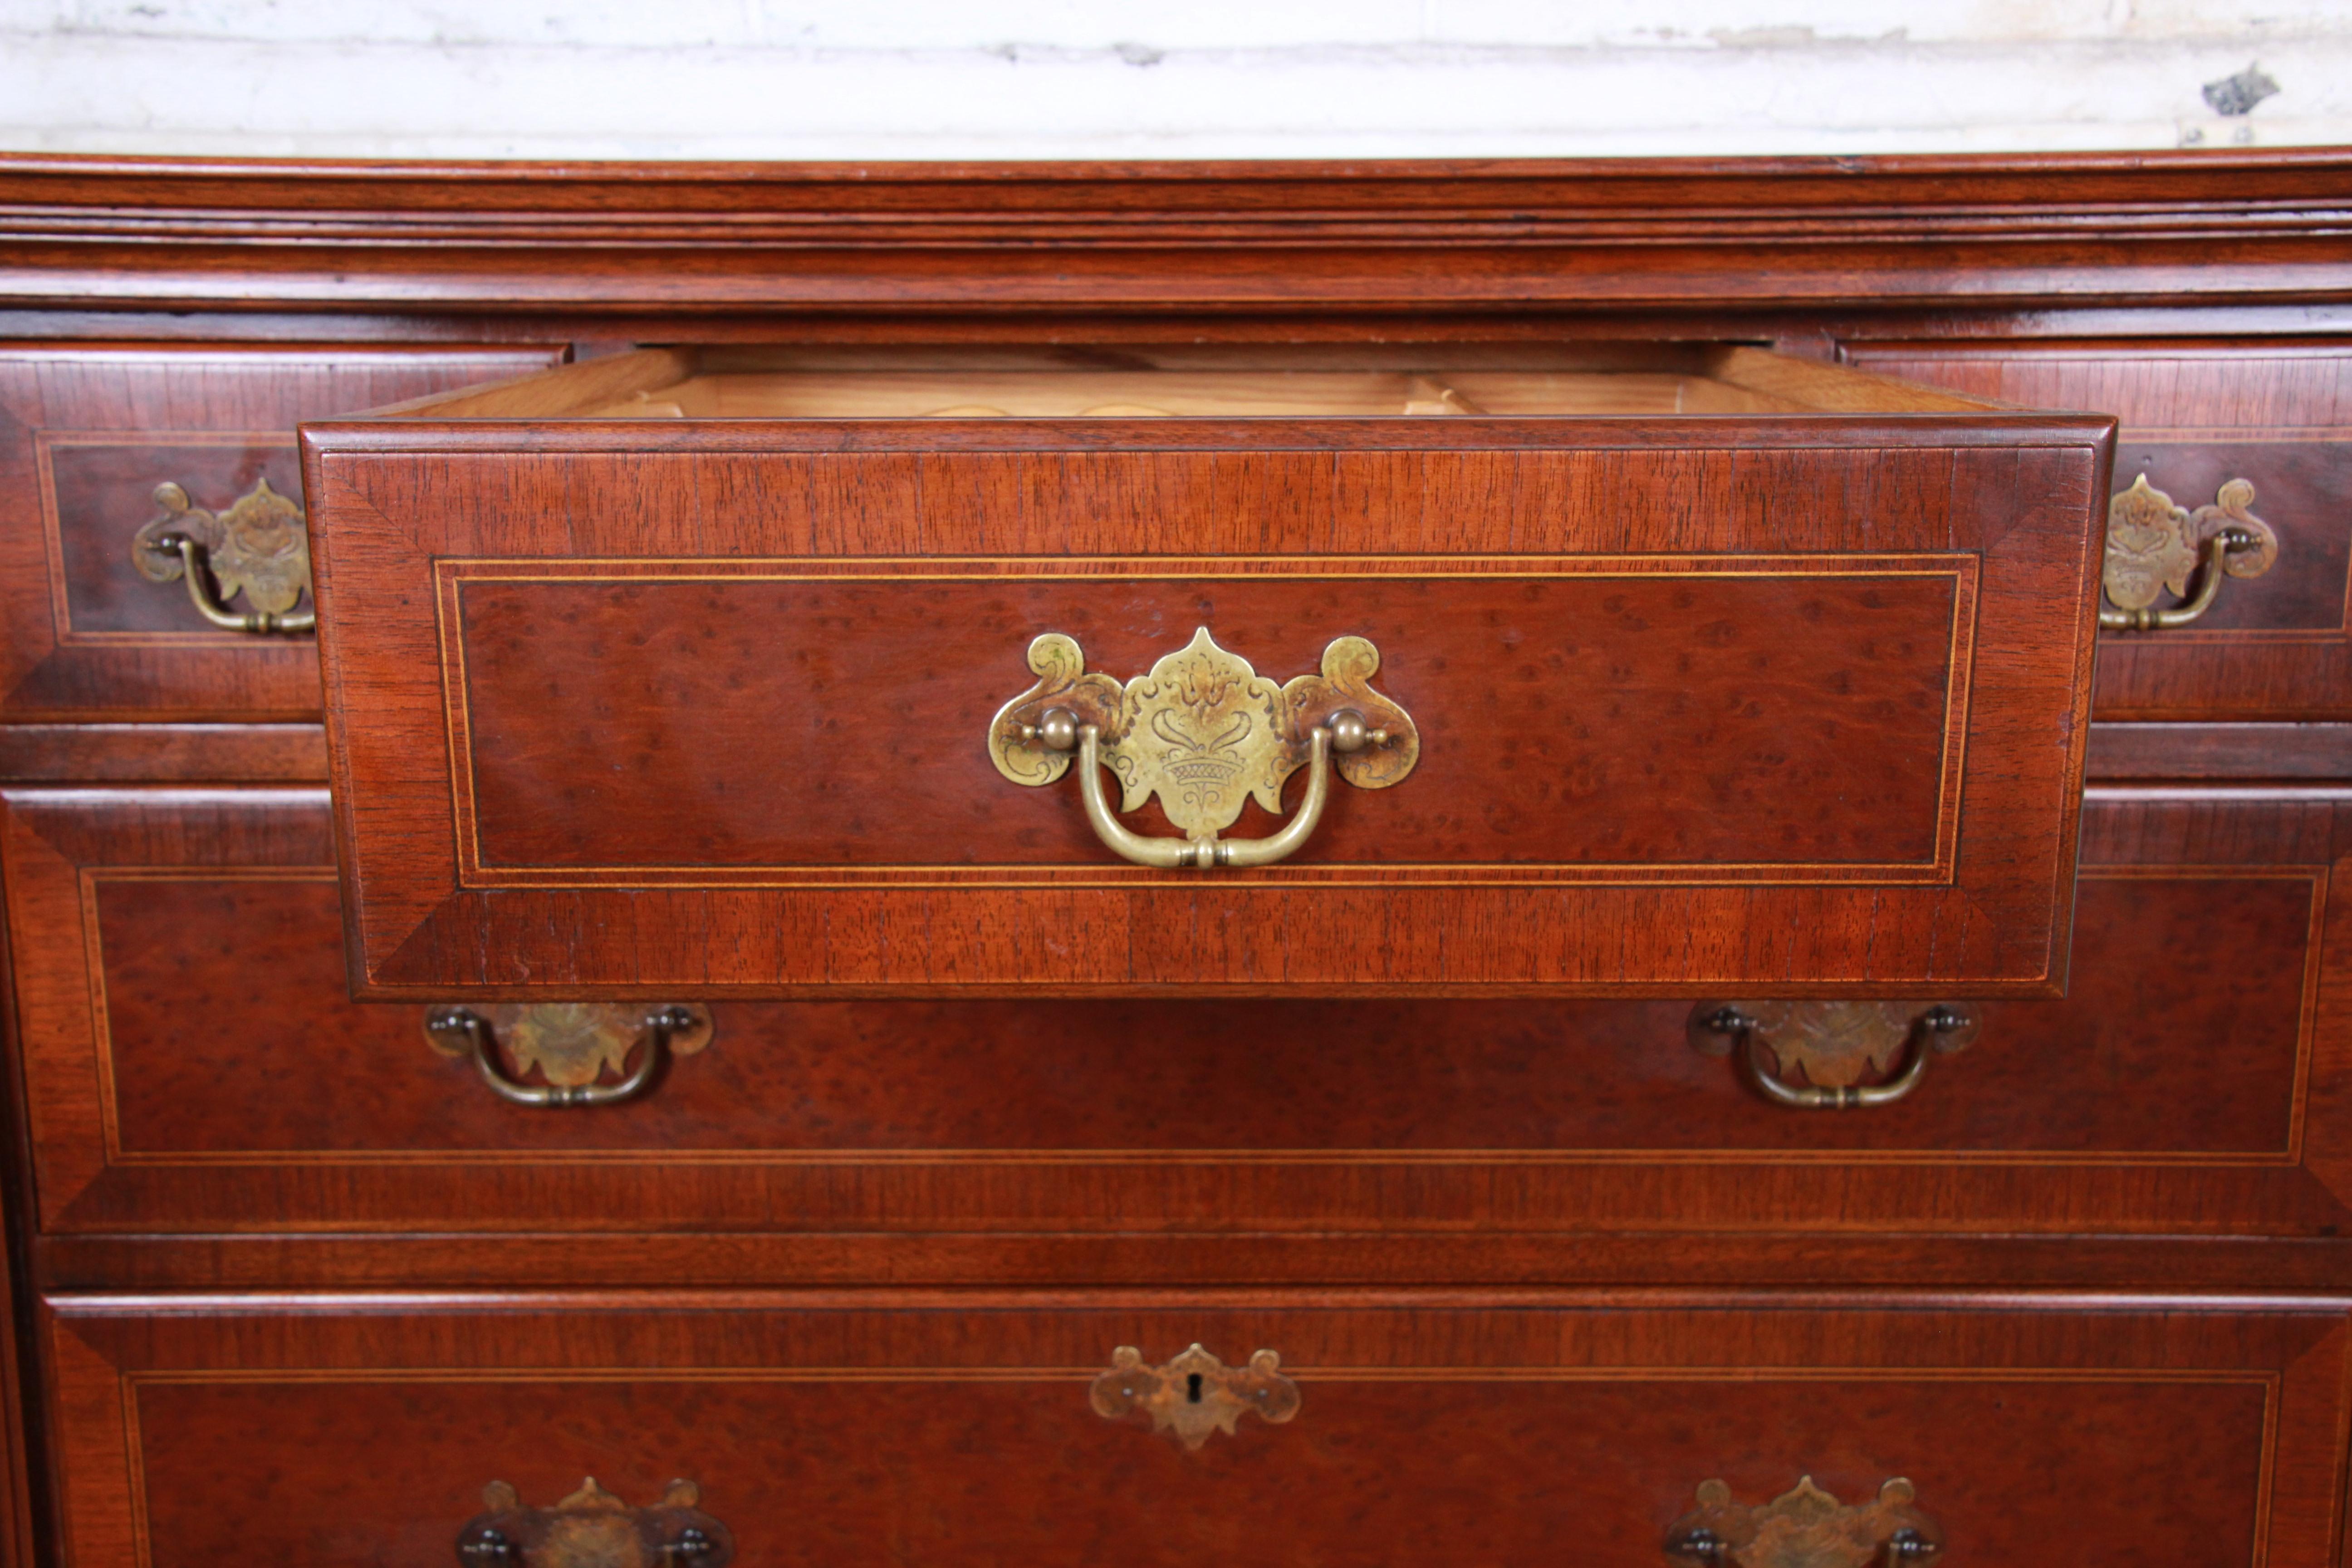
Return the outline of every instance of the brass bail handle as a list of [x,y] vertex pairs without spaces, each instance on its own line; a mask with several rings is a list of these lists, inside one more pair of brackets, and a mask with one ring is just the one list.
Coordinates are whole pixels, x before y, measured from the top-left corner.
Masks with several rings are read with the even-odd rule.
[[[2215,502],[2189,511],[2150,485],[2142,472],[2132,486],[2111,498],[2101,582],[2107,604],[2099,608],[2099,626],[2112,631],[2140,632],[2179,627],[2199,620],[2216,602],[2224,577],[2249,579],[2264,574],[2275,562],[2279,546],[2274,531],[2251,510],[2256,490],[2249,481],[2234,478],[2220,487]],[[2156,605],[2160,594],[2168,591],[2179,602],[2164,608]]]
[[[428,1009],[423,1026],[429,1045],[446,1058],[471,1057],[486,1084],[501,1098],[516,1104],[540,1108],[581,1108],[616,1104],[635,1098],[656,1079],[668,1056],[695,1054],[708,1045],[714,1025],[707,1008],[674,1004],[648,1010],[590,1004],[498,1005],[486,1009],[447,1005]],[[509,1074],[502,1055],[511,1055],[521,1075],[536,1068],[546,1082],[535,1085]]]
[[[1979,1026],[1971,1015],[1956,1005],[1900,1002],[1766,1002],[1701,1004],[1691,1015],[1689,1033],[1692,1045],[1706,1056],[1736,1055],[1741,1075],[1757,1093],[1774,1103],[1798,1110],[1849,1110],[1887,1106],[1906,1098],[1917,1088],[1932,1058],[1959,1051],[1974,1039]],[[1807,1081],[1801,1086],[1787,1079],[1801,1071]],[[1877,1083],[1861,1081],[1874,1073],[1885,1075]]]
[[1033,733],[1043,745],[1060,752],[1073,748],[1063,737],[1075,732],[1082,803],[1089,823],[1106,846],[1130,862],[1164,868],[1264,866],[1285,858],[1304,844],[1318,824],[1328,801],[1331,752],[1352,753],[1371,743],[1387,743],[1385,731],[1368,731],[1362,715],[1345,710],[1311,731],[1307,784],[1289,822],[1274,835],[1253,840],[1183,840],[1139,835],[1119,823],[1101,782],[1101,731],[1096,724],[1079,724],[1070,710],[1047,710]]
[[[315,608],[295,609],[312,586],[304,516],[299,505],[276,492],[265,479],[219,513],[194,505],[182,485],[168,481],[156,486],[152,497],[163,513],[138,530],[133,538],[132,563],[142,577],[156,584],[183,580],[193,606],[207,623],[225,629],[259,635],[289,634],[315,629]],[[244,613],[229,609],[226,601],[241,594],[251,608]]]
[[[1035,638],[1027,656],[1038,683],[999,710],[989,731],[990,754],[1003,775],[1024,786],[1051,784],[1076,760],[1081,800],[1088,823],[1105,846],[1129,862],[1162,869],[1261,867],[1293,855],[1312,836],[1328,804],[1333,773],[1361,789],[1385,788],[1405,778],[1419,759],[1421,737],[1409,713],[1370,682],[1381,666],[1378,649],[1364,637],[1340,637],[1325,648],[1319,672],[1276,685],[1216,643],[1204,626],[1186,647],[1160,658],[1149,674],[1124,682],[1087,669],[1076,640],[1053,632]],[[1257,840],[1222,837],[1252,798],[1272,815],[1282,816],[1284,784],[1302,766],[1308,775],[1302,799],[1279,831]],[[1118,819],[1155,796],[1182,838],[1138,834]],[[1106,768],[1119,780],[1122,799],[1115,807],[1102,780]]]

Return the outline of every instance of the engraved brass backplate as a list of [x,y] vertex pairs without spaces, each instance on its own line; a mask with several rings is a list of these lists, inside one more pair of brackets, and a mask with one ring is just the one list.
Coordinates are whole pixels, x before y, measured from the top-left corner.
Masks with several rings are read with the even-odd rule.
[[302,510],[261,479],[254,489],[217,513],[194,505],[182,486],[168,481],[156,487],[152,496],[163,513],[141,528],[133,538],[132,559],[137,570],[151,582],[178,581],[186,574],[186,561],[177,546],[163,543],[168,536],[184,536],[203,548],[204,558],[224,602],[242,594],[253,610],[277,617],[290,612],[312,585]]
[[[2250,510],[2256,492],[2251,482],[2236,478],[2221,486],[2215,503],[2190,510],[2176,504],[2168,494],[2150,486],[2144,472],[2128,488],[2111,497],[2102,573],[2104,592],[2113,609],[2101,611],[2102,625],[2116,630],[2154,630],[2184,625],[2204,615],[2215,600],[2222,577],[2252,578],[2266,573],[2276,559],[2279,545],[2273,530]],[[2152,608],[2165,590],[2186,602],[2170,609]]]
[[[1924,1002],[1761,1000],[1707,1005],[1693,1010],[1690,1036],[1693,1044],[1706,1056],[1727,1056],[1740,1027],[1753,1033],[1772,1052],[1781,1077],[1824,1088],[1845,1088],[1881,1079],[1895,1071],[1921,1018],[1937,1005]],[[1972,1025],[1936,1035],[1936,1048],[1946,1055],[1961,1049],[1976,1037]],[[1730,1029],[1722,1027],[1727,1011],[1740,1020]]]
[[[536,1068],[548,1083],[562,1089],[594,1084],[604,1074],[623,1075],[628,1058],[645,1037],[649,1010],[641,1005],[559,1002],[468,1005],[488,1023],[520,1079]],[[678,1010],[681,1022],[666,1031],[666,1046],[672,1054],[691,1055],[706,1047],[712,1035],[710,1014],[699,1008]],[[461,1033],[427,1027],[425,1037],[436,1051],[455,1058],[467,1054],[470,1047]]]
[[[1026,656],[1037,683],[999,710],[989,728],[988,749],[998,770],[1015,784],[1051,784],[1090,749],[1120,782],[1121,811],[1133,812],[1156,796],[1168,819],[1194,844],[1213,846],[1253,798],[1270,814],[1282,815],[1284,784],[1304,765],[1319,784],[1325,758],[1345,781],[1361,789],[1383,788],[1402,781],[1416,765],[1421,743],[1417,728],[1402,706],[1370,685],[1381,662],[1377,647],[1361,637],[1340,637],[1326,647],[1319,671],[1277,685],[1217,643],[1204,626],[1185,647],[1161,657],[1148,674],[1125,681],[1086,670],[1084,654],[1074,638],[1054,632],[1035,637]],[[1262,861],[1188,856],[1175,864],[1249,864]],[[1319,815],[1322,796],[1311,784],[1312,812],[1302,803],[1301,819]]]
[[1797,1109],[1836,1110],[1884,1106],[1903,1099],[1916,1089],[1930,1060],[1965,1048],[1979,1032],[1975,1014],[1957,1004],[1886,1001],[1760,1001],[1699,1004],[1688,1016],[1687,1038],[1702,1054],[1717,1057],[1738,1054],[1744,1077],[1765,1099]]
[[1110,1369],[1096,1377],[1090,1387],[1090,1404],[1098,1415],[1115,1420],[1148,1415],[1152,1430],[1170,1432],[1188,1449],[1199,1449],[1214,1431],[1234,1436],[1241,1415],[1251,1413],[1270,1423],[1286,1423],[1297,1414],[1302,1401],[1297,1384],[1279,1373],[1280,1357],[1271,1350],[1255,1351],[1245,1367],[1232,1369],[1197,1342],[1160,1367],[1147,1366],[1136,1347],[1118,1347]]
[[483,1490],[485,1511],[467,1521],[457,1536],[457,1560],[471,1568],[726,1568],[735,1552],[731,1531],[716,1519],[699,1510],[699,1487],[690,1480],[673,1480],[657,1503],[634,1508],[599,1487],[592,1477],[573,1494],[547,1508],[525,1508],[513,1486],[495,1480]]
[[[580,1109],[620,1104],[647,1090],[661,1075],[671,1054],[695,1054],[709,1046],[716,1025],[709,1008],[683,1003],[640,1008],[576,1003],[499,1004],[478,1008],[445,1005],[427,1007],[423,1019],[425,1037],[435,1050],[450,1058],[472,1057],[482,1079],[499,1097],[518,1105]],[[535,1068],[542,1082],[525,1081]]]
[[1713,1568],[1870,1568],[1875,1564],[1926,1561],[1941,1553],[1943,1536],[1936,1522],[1914,1507],[1915,1489],[1907,1479],[1888,1479],[1870,1504],[1844,1506],[1806,1476],[1790,1491],[1762,1506],[1734,1504],[1729,1486],[1717,1479],[1697,1488],[1697,1508],[1674,1523],[1665,1543],[1666,1555],[1675,1562]]

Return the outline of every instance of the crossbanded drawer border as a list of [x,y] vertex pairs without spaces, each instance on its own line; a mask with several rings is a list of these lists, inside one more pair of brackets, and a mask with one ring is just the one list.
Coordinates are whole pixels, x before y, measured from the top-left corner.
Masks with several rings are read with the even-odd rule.
[[871,889],[1192,886],[1198,875],[1115,864],[1023,867],[1003,865],[651,866],[544,867],[486,864],[481,850],[462,598],[467,583],[843,582],[1122,580],[1439,578],[1923,578],[1948,580],[1953,590],[1932,855],[1926,860],[1892,862],[1421,863],[1284,864],[1254,870],[1251,880],[1297,887],[1654,885],[1954,884],[1982,563],[1977,552],[1854,552],[1481,555],[942,556],[879,561],[872,556],[734,558],[584,558],[436,557],[432,563],[458,889],[599,888]]

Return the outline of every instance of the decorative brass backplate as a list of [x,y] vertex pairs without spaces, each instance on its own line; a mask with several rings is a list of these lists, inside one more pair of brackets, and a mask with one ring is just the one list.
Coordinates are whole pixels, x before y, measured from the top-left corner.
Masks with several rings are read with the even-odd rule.
[[[584,1088],[606,1074],[623,1075],[628,1058],[645,1037],[656,1014],[664,1014],[667,1048],[675,1055],[691,1055],[702,1049],[712,1037],[711,1016],[702,1008],[651,1009],[639,1005],[552,1002],[468,1005],[467,1009],[487,1022],[520,1079],[536,1068],[547,1083],[561,1089]],[[452,1058],[465,1057],[473,1049],[463,1032],[427,1025],[425,1037],[436,1051]],[[437,1007],[428,1011],[428,1019],[457,1010]]]
[[[2251,510],[2255,487],[2242,479],[2222,484],[2215,503],[2192,511],[2176,505],[2168,495],[2150,486],[2143,472],[2131,487],[2111,497],[2103,569],[2104,594],[2116,609],[2102,613],[2102,624],[2116,629],[2150,629],[2183,624],[2202,615],[2213,601],[2221,575],[2252,579],[2270,570],[2279,549],[2274,531]],[[2167,611],[2152,609],[2162,590],[2182,598],[2189,597],[2192,578],[2198,578],[2196,595],[2187,604]],[[2209,566],[2200,578],[2200,563]]]
[[1124,1345],[1114,1352],[1112,1367],[1092,1381],[1089,1398],[1097,1415],[1115,1420],[1148,1414],[1152,1430],[1171,1432],[1187,1449],[1199,1449],[1216,1430],[1234,1436],[1241,1415],[1252,1412],[1269,1423],[1281,1424],[1297,1415],[1302,1401],[1297,1384],[1279,1373],[1280,1357],[1271,1350],[1255,1351],[1245,1368],[1230,1368],[1197,1342],[1160,1367],[1146,1366],[1137,1348]]
[[133,538],[132,559],[137,570],[151,582],[166,583],[181,580],[187,569],[186,557],[173,539],[183,536],[199,545],[223,603],[242,594],[254,611],[282,617],[312,588],[303,511],[263,479],[220,513],[194,507],[182,486],[168,481],[156,487],[152,497],[163,513],[141,528]]
[[1844,1110],[1887,1105],[1916,1089],[1931,1058],[1958,1051],[1974,1040],[1979,1028],[1973,1012],[1955,1005],[1895,1001],[1841,1002],[1765,1000],[1699,1004],[1689,1016],[1686,1037],[1703,1054],[1718,1057],[1739,1053],[1739,1066],[1753,1089],[1768,1100],[1796,1109]]
[[457,1559],[467,1568],[727,1568],[735,1544],[729,1528],[698,1509],[699,1489],[692,1480],[673,1480],[656,1504],[634,1508],[601,1489],[592,1477],[578,1490],[549,1508],[523,1508],[515,1487],[496,1480],[484,1489],[485,1511],[467,1521],[457,1536]]
[[998,711],[989,731],[989,751],[1000,773],[1018,784],[1045,785],[1058,780],[1071,764],[1075,732],[1090,727],[1098,732],[1099,756],[1121,782],[1123,811],[1134,811],[1156,795],[1169,820],[1194,842],[1214,842],[1254,797],[1267,812],[1281,815],[1283,785],[1315,752],[1320,730],[1339,776],[1358,787],[1375,790],[1398,783],[1412,771],[1421,747],[1417,729],[1404,710],[1369,684],[1381,662],[1376,647],[1360,637],[1338,637],[1323,652],[1320,673],[1297,677],[1280,686],[1258,675],[1247,660],[1221,647],[1203,626],[1186,647],[1160,658],[1149,674],[1126,681],[1086,670],[1083,651],[1072,637],[1051,632],[1034,639],[1026,657],[1038,682]]
[[[1776,1058],[1780,1076],[1823,1088],[1845,1088],[1883,1078],[1895,1071],[1921,1018],[1939,1005],[1907,1001],[1816,1001],[1763,1000],[1703,1004],[1693,1011],[1689,1038],[1703,1054],[1718,1057],[1728,1055],[1742,1027],[1759,1037]],[[1936,1048],[1946,1055],[1962,1049],[1977,1037],[1973,1021],[1935,1035]],[[1726,1019],[1727,1012],[1741,1022]]]
[[1666,1537],[1665,1552],[1672,1561],[1711,1568],[1870,1568],[1873,1564],[1923,1562],[1941,1552],[1944,1537],[1934,1521],[1913,1506],[1915,1489],[1907,1479],[1893,1479],[1884,1483],[1875,1500],[1866,1505],[1843,1506],[1806,1476],[1790,1490],[1760,1508],[1734,1504],[1729,1486],[1718,1479],[1702,1483],[1697,1489],[1698,1507],[1676,1521]]
[[1943,1531],[1912,1504],[1912,1483],[1896,1479],[1879,1489],[1876,1500],[1847,1507],[1806,1478],[1760,1508],[1731,1502],[1731,1488],[1717,1480],[1698,1485],[1698,1505],[1665,1532],[1666,1559],[1717,1568],[1870,1568],[1871,1563],[1917,1563],[1943,1552]]
[[[444,1005],[426,1008],[423,1022],[427,1043],[446,1057],[472,1057],[480,1077],[494,1093],[511,1103],[536,1108],[579,1109],[617,1105],[644,1093],[662,1076],[671,1053],[694,1054],[708,1046],[715,1026],[711,1012],[698,1005],[675,1004],[641,1009],[588,1004],[498,1004],[481,1008]],[[544,1081],[535,1084],[525,1081],[535,1068]]]

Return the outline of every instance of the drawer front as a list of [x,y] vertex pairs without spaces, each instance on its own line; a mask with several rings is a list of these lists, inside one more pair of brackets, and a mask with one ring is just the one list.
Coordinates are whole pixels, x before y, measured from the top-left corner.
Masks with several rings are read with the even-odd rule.
[[1850,343],[1846,357],[1873,371],[2034,405],[2113,412],[2123,423],[2114,484],[2122,492],[2140,476],[2183,510],[2212,507],[2231,480],[2252,486],[2252,510],[2275,536],[2276,560],[2258,576],[2225,578],[2210,609],[2190,624],[2151,631],[2107,631],[2101,639],[2095,710],[2101,719],[2301,719],[2352,716],[2352,344],[2287,346],[2247,344],[1997,344]]
[[[314,347],[0,346],[0,718],[313,718],[320,709],[313,637],[209,625],[189,597],[184,561],[141,551],[141,536],[176,528],[207,534],[207,574],[237,616],[299,593],[290,613],[308,611],[307,577],[296,549],[303,493],[293,430],[299,420],[383,405],[484,380],[524,374],[561,360],[564,350],[546,347]],[[178,485],[185,510],[159,503],[156,490]]]
[[[1757,983],[1865,994],[1927,983],[2042,995],[2061,987],[2088,656],[2090,514],[2105,470],[2105,431],[1991,418],[1944,437],[1855,420],[1641,427],[1654,451],[1604,421],[1483,421],[1470,446],[1433,451],[1402,421],[1055,425],[757,425],[645,432],[353,426],[309,428],[354,984],[366,996],[600,994],[1182,994],[1223,991],[1634,994]],[[1233,827],[1229,848],[1314,827],[1280,864],[1156,868],[1120,857]],[[1096,811],[1080,798],[1101,773],[1063,752],[1096,718],[1123,795]],[[1327,737],[1339,778],[1318,823],[1308,731]]]
[[[571,1300],[52,1300],[47,1316],[68,1561],[75,1568],[175,1568],[227,1562],[446,1563],[468,1521],[522,1544],[588,1476],[611,1500],[560,1515],[569,1538],[526,1560],[555,1568],[656,1560],[589,1547],[639,1528],[674,1543],[685,1520],[616,1510],[690,1505],[710,1552],[747,1563],[1264,1561],[1283,1563],[1587,1563],[1648,1568],[1699,1527],[1779,1542],[1749,1563],[1864,1565],[1906,1528],[1958,1563],[2158,1562],[2188,1567],[2333,1568],[2340,1511],[2347,1331],[2340,1303],[2273,1308],[2114,1300],[2027,1308],[1966,1301],[1526,1300],[1444,1306],[1205,1297],[1066,1302],[900,1296],[887,1300],[661,1297]],[[1814,1500],[1769,1510],[1807,1479],[1844,1510]],[[1120,1345],[1139,1352],[1123,1374],[1100,1383]]]
[[[1825,1234],[2331,1236],[2347,1224],[2345,931],[2332,875],[2352,827],[2342,790],[2095,791],[2088,804],[2074,987],[2065,1001],[1979,1002],[1957,994],[1979,1028],[1896,1102],[1835,1113],[1769,1104],[1733,1061],[1693,1048],[1690,1002],[878,1002],[715,1005],[716,1036],[618,1105],[519,1105],[495,1092],[457,1040],[427,1038],[425,1004],[353,1004],[344,989],[326,798],[315,789],[21,790],[5,796],[11,929],[43,1228],[53,1235],[396,1230],[967,1234],[1428,1230]],[[506,1021],[488,1038],[499,1074],[535,1088],[562,1066]],[[631,1022],[593,1079],[613,1091],[657,1048]],[[1134,1244],[1117,1267],[1186,1279],[1185,1249]],[[1858,1082],[1895,1074],[1899,1042],[1885,1041]]]

